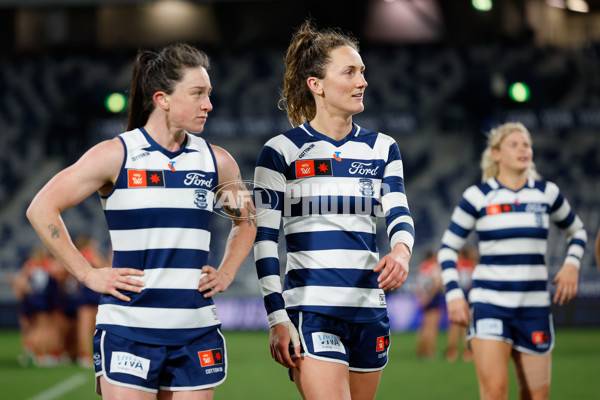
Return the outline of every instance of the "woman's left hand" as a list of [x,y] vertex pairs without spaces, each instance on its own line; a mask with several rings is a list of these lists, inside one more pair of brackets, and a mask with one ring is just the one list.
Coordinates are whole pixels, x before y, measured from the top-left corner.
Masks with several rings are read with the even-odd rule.
[[227,274],[208,265],[204,265],[201,271],[206,274],[199,282],[199,286],[198,288],[199,292],[208,291],[202,296],[205,298],[209,298],[217,293],[226,291],[233,279]]
[[553,301],[561,305],[565,304],[576,296],[578,289],[578,269],[575,265],[567,263],[561,268],[551,284],[557,284],[556,290]]

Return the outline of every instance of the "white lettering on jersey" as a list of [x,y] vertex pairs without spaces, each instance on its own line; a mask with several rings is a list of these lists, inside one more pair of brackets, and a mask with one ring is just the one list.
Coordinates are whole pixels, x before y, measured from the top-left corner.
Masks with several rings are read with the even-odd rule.
[[186,175],[186,179],[184,180],[184,184],[187,186],[193,185],[196,186],[201,186],[212,187],[212,183],[213,177],[209,180],[203,179],[206,175],[198,173],[192,172],[191,172]]
[[379,168],[379,166],[378,166],[374,168],[367,168],[365,167],[369,167],[373,164],[371,162],[367,163],[359,162],[352,162],[350,170],[349,168],[349,173],[353,175],[357,174],[360,175],[365,175],[376,176]]

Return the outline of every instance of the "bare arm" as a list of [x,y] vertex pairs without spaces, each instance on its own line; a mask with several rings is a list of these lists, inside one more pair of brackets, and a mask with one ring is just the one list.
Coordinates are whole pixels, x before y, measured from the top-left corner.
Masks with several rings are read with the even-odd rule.
[[142,290],[143,282],[126,275],[143,275],[142,271],[129,268],[111,269],[94,269],[85,259],[74,245],[61,216],[62,212],[77,205],[98,190],[106,192],[112,188],[120,170],[125,150],[117,138],[102,142],[90,149],[74,164],[59,172],[40,190],[31,203],[25,214],[43,242],[61,264],[80,281],[94,291],[110,294],[125,301],[130,300],[116,289],[138,292]]
[[200,280],[199,291],[208,290],[203,297],[210,297],[219,292],[224,292],[232,282],[239,268],[252,249],[257,229],[256,212],[251,193],[247,189],[242,180],[239,168],[232,156],[220,147],[213,146],[219,177],[219,187],[216,195],[222,194],[223,210],[231,217],[232,227],[228,237],[223,258],[218,269],[205,265],[202,270],[207,274]]

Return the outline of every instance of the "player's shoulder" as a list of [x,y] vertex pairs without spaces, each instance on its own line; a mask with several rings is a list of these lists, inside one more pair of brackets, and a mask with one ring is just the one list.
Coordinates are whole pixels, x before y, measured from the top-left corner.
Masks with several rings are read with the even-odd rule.
[[369,129],[355,124],[357,130],[355,136],[355,140],[370,142],[374,143],[377,142],[382,144],[389,145],[396,143],[395,139],[391,136],[382,132]]
[[264,145],[280,151],[287,148],[292,147],[300,148],[305,143],[308,138],[307,133],[299,126],[290,129],[269,139]]
[[95,159],[107,161],[107,162],[122,161],[125,151],[124,147],[124,143],[118,136],[111,139],[104,140],[98,143],[89,149],[86,153],[82,159]]
[[561,191],[557,184],[552,181],[546,180],[536,180],[534,187],[541,192],[547,197],[550,202],[554,200],[561,195]]
[[208,142],[207,140],[200,136],[196,134],[186,133],[188,142],[187,147],[192,148],[198,149],[208,147],[213,148],[218,147]]
[[560,190],[558,186],[555,182],[548,180],[541,179],[533,181],[533,187],[544,192],[559,192]]
[[222,147],[217,145],[211,144],[210,146],[213,152],[215,159],[216,163],[220,173],[225,170],[229,171],[230,170],[235,172],[236,174],[239,169],[237,163],[234,158],[227,150]]
[[484,196],[493,191],[499,189],[499,186],[496,181],[492,178],[484,182],[475,183],[470,185],[464,190],[463,197],[468,198]]
[[117,135],[116,138],[122,141],[129,147],[133,146],[137,146],[148,145],[149,143],[147,136],[143,128],[138,128],[123,132]]

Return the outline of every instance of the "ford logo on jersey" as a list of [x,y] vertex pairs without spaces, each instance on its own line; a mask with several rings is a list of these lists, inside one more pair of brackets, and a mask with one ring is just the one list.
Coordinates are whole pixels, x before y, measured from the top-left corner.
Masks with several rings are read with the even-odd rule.
[[186,173],[186,178],[183,183],[187,186],[204,186],[210,188],[212,187],[212,183],[213,179],[212,177],[209,179],[205,179],[205,175],[200,173],[195,172],[191,172],[187,174]]
[[349,169],[349,173],[353,175],[357,174],[360,175],[364,175],[377,176],[377,171],[378,173],[379,166],[373,168],[371,162],[367,163],[361,162],[356,161],[351,163],[351,168]]

